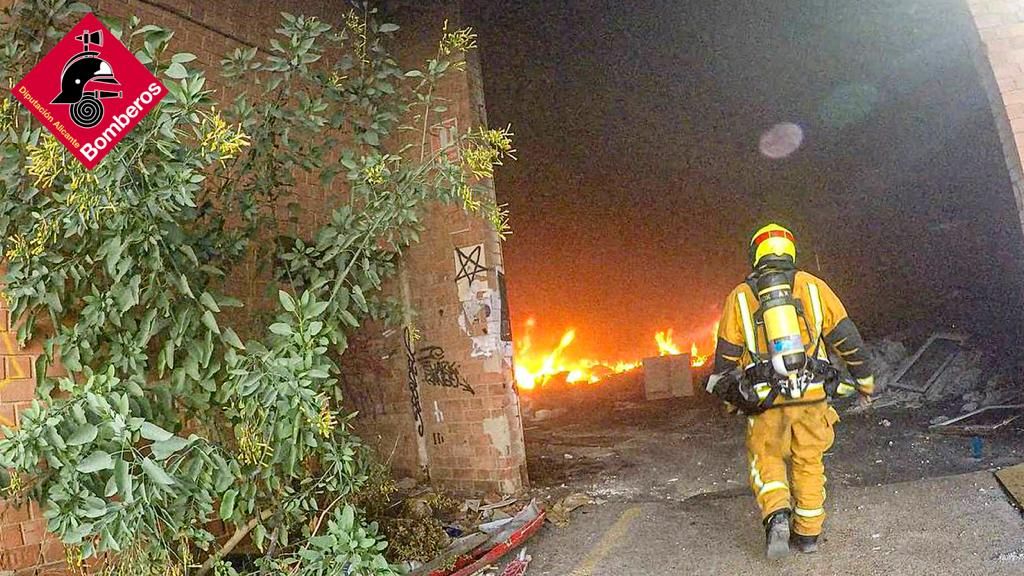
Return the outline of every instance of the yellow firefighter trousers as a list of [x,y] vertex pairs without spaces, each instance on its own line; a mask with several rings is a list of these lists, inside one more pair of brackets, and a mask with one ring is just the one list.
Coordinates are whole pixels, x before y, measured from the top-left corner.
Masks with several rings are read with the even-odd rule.
[[[823,506],[826,497],[823,455],[834,443],[834,424],[839,421],[839,416],[833,408],[823,401],[818,403],[776,407],[748,419],[747,443],[751,485],[764,518],[781,509],[793,509],[793,530],[800,535],[815,536],[820,534],[826,517]],[[792,485],[787,477],[786,459],[790,460]],[[791,505],[791,493],[796,505]]]

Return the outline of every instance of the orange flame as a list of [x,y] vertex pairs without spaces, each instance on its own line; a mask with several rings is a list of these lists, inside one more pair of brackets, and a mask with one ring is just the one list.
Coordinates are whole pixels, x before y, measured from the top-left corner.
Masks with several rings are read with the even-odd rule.
[[[566,330],[555,347],[546,354],[534,349],[534,337],[533,332],[537,324],[536,318],[531,317],[525,322],[524,329],[515,344],[515,377],[518,387],[522,390],[533,390],[543,385],[555,375],[564,373],[567,382],[574,384],[599,382],[606,375],[628,372],[642,366],[642,361],[638,360],[625,361],[621,360],[615,362],[582,358],[572,359],[567,352],[577,339],[577,332],[572,327]],[[662,356],[683,354],[682,349],[674,340],[673,330],[670,328],[655,334],[654,339],[657,346],[657,354]],[[690,362],[692,367],[700,367],[706,365],[710,358],[710,353],[701,354],[696,342],[692,342],[690,349]],[[712,342],[717,336],[717,322],[712,332]]]
[[671,328],[666,331],[660,331],[655,334],[655,338],[658,348],[658,352],[659,356],[674,355],[678,355],[682,353],[679,347],[673,342],[673,331]]
[[702,355],[700,354],[698,349],[696,343],[691,344],[691,367],[699,367],[704,366],[707,362],[710,355],[706,354]]

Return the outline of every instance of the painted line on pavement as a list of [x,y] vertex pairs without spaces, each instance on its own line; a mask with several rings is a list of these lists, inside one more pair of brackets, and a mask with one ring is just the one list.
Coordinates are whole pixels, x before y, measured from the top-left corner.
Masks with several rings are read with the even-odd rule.
[[581,563],[571,572],[570,576],[591,576],[597,566],[621,541],[637,518],[641,515],[642,511],[641,507],[637,506],[624,511],[618,519],[605,533],[597,544],[591,550]]

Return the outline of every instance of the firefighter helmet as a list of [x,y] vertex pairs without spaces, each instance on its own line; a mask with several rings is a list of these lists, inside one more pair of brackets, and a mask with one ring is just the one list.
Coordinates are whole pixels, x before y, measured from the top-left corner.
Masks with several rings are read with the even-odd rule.
[[780,225],[771,223],[762,227],[755,232],[750,240],[749,253],[752,267],[756,269],[771,261],[775,261],[788,259],[789,263],[796,264],[796,252],[795,239],[791,231]]
[[86,51],[78,54],[65,65],[61,77],[61,92],[50,104],[73,104],[79,102],[82,98],[87,85],[92,82],[114,85],[121,85],[114,76],[113,71],[109,63],[99,57],[98,53]]

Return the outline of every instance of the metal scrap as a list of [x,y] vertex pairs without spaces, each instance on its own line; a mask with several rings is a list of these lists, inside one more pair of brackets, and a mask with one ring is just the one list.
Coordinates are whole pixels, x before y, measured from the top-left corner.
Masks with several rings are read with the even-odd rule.
[[985,424],[959,424],[965,421],[971,420],[982,414],[989,412],[1012,410],[1024,411],[1024,404],[989,406],[975,410],[961,416],[933,424],[928,428],[939,433],[975,436],[989,434],[1018,419],[1024,414],[1011,414],[994,422]]
[[937,333],[931,336],[903,366],[893,378],[892,387],[920,393],[925,393],[929,388],[961,351],[961,346],[966,339],[959,334]]

